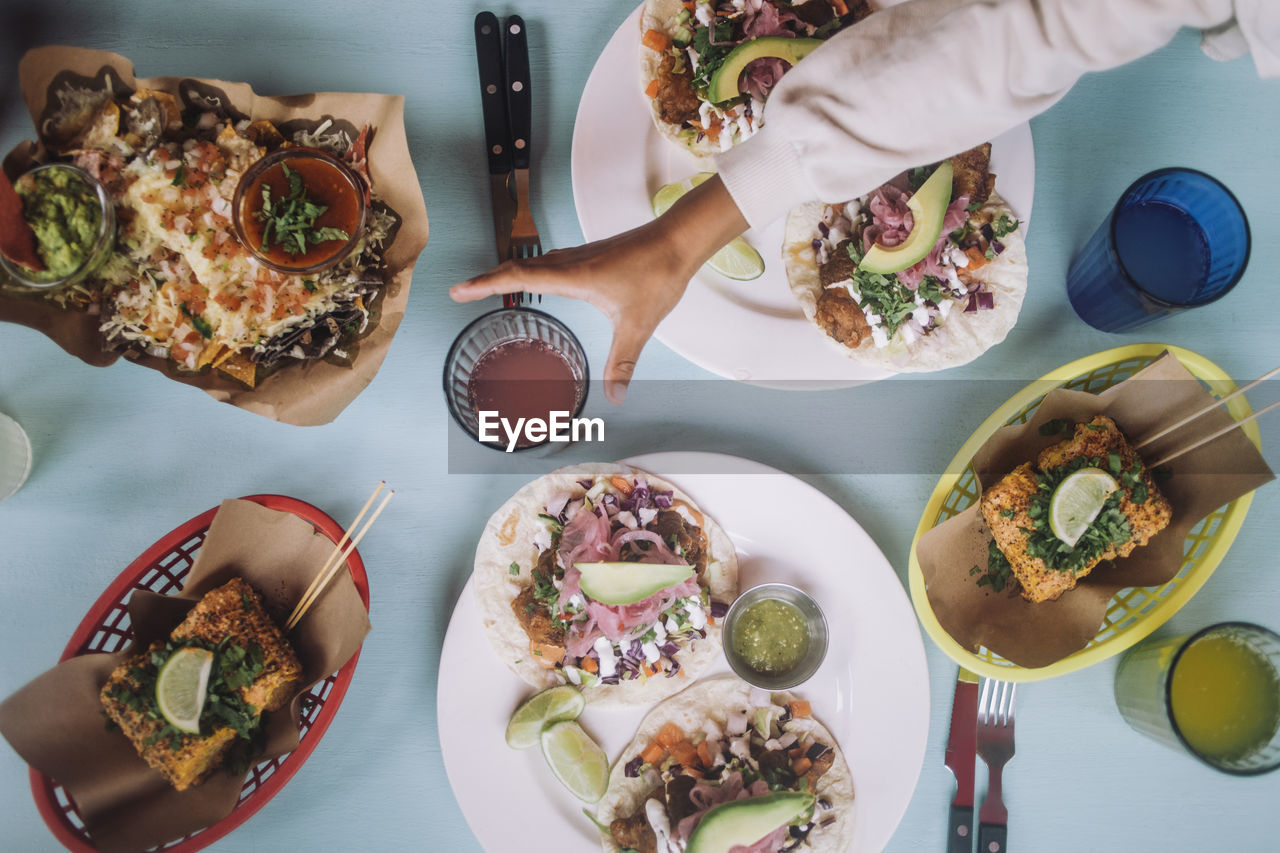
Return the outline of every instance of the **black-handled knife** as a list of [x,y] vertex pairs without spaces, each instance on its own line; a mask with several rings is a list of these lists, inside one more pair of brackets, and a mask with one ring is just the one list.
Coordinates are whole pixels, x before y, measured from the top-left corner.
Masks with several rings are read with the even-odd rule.
[[[492,12],[484,11],[475,17],[475,36],[485,134],[496,250],[499,262],[507,260],[510,256],[510,234],[517,207],[511,179],[512,165],[512,149],[506,95],[506,76],[502,53],[503,35],[501,22]],[[510,301],[504,296],[504,306]]]
[[[975,767],[978,692],[977,676],[960,667],[955,688],[949,737],[945,754],[945,763],[956,778],[956,794],[949,811],[947,853],[973,853],[973,832],[975,785],[974,781]],[[986,849],[980,846],[979,853]]]
[[521,17],[514,15],[507,18],[504,25],[507,100],[509,121],[512,143],[512,160],[514,170],[528,170],[530,166],[530,142],[532,118],[532,103],[530,89],[530,70],[525,22]]

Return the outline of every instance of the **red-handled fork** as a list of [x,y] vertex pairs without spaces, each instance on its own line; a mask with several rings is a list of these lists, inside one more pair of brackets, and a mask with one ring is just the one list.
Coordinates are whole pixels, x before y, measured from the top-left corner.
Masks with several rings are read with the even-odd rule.
[[979,813],[978,847],[976,853],[1006,853],[1008,813],[1002,799],[1002,769],[1014,754],[1014,722],[1015,684],[984,678],[979,699],[977,726],[977,753],[988,766],[988,788]]

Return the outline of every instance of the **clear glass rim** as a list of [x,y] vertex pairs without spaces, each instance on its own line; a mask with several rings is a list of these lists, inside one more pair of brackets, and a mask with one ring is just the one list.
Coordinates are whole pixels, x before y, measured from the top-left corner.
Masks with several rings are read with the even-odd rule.
[[[368,212],[362,181],[342,161],[322,150],[304,147],[288,147],[268,153],[249,166],[240,178],[232,199],[232,223],[235,236],[254,262],[276,271],[292,275],[318,273],[337,265],[351,253],[362,238],[367,220]],[[358,218],[356,226],[347,242],[339,249],[319,262],[305,266],[282,264],[270,260],[257,248],[251,245],[243,225],[243,206],[247,189],[258,176],[278,163],[297,158],[321,160],[336,168],[354,191],[358,207]]]
[[[450,415],[463,433],[481,446],[501,452],[506,452],[505,446],[481,442],[477,434],[472,433],[458,412],[450,387],[450,367],[458,350],[475,327],[497,315],[518,313],[537,316],[555,327],[570,340],[582,356],[583,370],[582,392],[571,418],[578,418],[584,409],[589,394],[590,382],[590,368],[585,349],[575,334],[562,322],[547,312],[522,306],[507,308],[500,308],[489,311],[474,319],[457,334],[446,355],[442,373],[442,389]],[[544,441],[540,443],[514,447],[513,453],[543,448],[548,442]]]
[[[1236,195],[1218,179],[1203,171],[1187,167],[1165,167],[1144,174],[1133,181],[1120,196],[1111,211],[1109,232],[1111,248],[1123,277],[1146,299],[1160,307],[1178,310],[1208,305],[1228,295],[1243,276],[1251,256],[1252,238],[1248,218]],[[1172,302],[1154,295],[1141,286],[1128,271],[1115,248],[1116,242],[1116,220],[1122,206],[1141,185],[1151,180],[1175,173],[1195,175],[1206,179],[1218,187],[1234,204],[1244,228],[1245,248],[1239,269],[1222,290],[1211,298],[1199,301],[1180,303]]]
[[1170,663],[1164,686],[1164,701],[1166,716],[1177,739],[1190,754],[1208,766],[1220,772],[1238,776],[1254,776],[1266,774],[1280,768],[1280,760],[1253,769],[1240,769],[1223,766],[1202,754],[1191,745],[1183,734],[1173,713],[1172,698],[1172,686],[1174,673],[1185,651],[1195,642],[1209,634],[1232,628],[1242,629],[1267,635],[1280,645],[1280,636],[1273,631],[1257,624],[1243,621],[1225,621],[1208,626],[1187,637],[1176,651]]
[[38,279],[30,277],[30,271],[0,254],[0,266],[13,282],[24,288],[43,291],[52,291],[76,282],[93,272],[105,258],[110,245],[114,242],[115,219],[114,202],[102,183],[85,170],[70,163],[55,162],[39,165],[25,172],[19,178],[58,168],[71,172],[93,190],[98,201],[101,215],[99,229],[93,245],[80,266],[70,274],[54,279]]
[[[783,582],[766,582],[751,587],[739,594],[726,613],[722,623],[722,648],[726,659],[734,673],[753,686],[768,690],[781,690],[793,688],[809,680],[817,671],[825,659],[829,641],[829,627],[823,610],[814,597],[799,587]],[[810,649],[794,670],[778,676],[766,676],[751,670],[732,649],[732,630],[742,612],[756,602],[768,599],[784,600],[789,603],[804,602],[816,617],[819,630],[810,632]],[[810,614],[805,612],[806,622]]]

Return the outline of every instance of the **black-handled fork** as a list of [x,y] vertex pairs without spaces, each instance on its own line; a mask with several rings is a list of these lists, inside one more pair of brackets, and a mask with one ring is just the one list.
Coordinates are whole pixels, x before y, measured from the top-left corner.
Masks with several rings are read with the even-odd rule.
[[539,234],[530,209],[530,188],[532,107],[526,27],[523,19],[518,16],[511,16],[504,22],[508,114],[512,138],[512,157],[518,207],[511,231],[511,257],[521,259],[540,256],[542,252]]
[[979,814],[978,853],[1007,853],[1007,835],[1008,813],[1002,799],[1002,768],[1014,756],[1014,709],[1016,684],[984,678],[979,699],[977,726],[977,753],[988,766],[988,787]]

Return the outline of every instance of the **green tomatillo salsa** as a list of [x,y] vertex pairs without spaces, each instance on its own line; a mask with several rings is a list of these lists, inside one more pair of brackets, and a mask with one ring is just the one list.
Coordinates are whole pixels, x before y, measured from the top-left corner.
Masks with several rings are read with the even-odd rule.
[[809,648],[810,639],[806,617],[796,606],[777,599],[764,599],[748,606],[736,620],[730,640],[732,650],[752,670],[763,675],[781,675],[791,670],[803,660]]
[[87,261],[93,252],[101,231],[103,215],[101,204],[95,190],[72,169],[55,167],[42,169],[23,176],[15,183],[15,188],[23,203],[23,217],[35,233],[38,253],[47,270],[39,276],[54,280],[72,275]]

